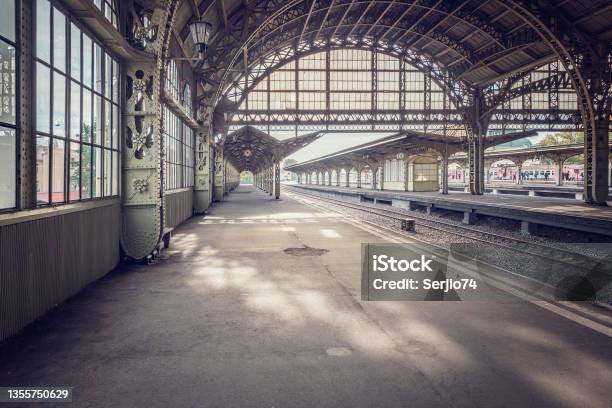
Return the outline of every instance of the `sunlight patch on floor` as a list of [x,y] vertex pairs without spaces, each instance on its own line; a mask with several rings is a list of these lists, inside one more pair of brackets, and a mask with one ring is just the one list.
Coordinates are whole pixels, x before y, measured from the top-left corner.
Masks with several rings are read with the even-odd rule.
[[336,230],[330,229],[320,229],[320,234],[327,238],[341,238],[341,236]]

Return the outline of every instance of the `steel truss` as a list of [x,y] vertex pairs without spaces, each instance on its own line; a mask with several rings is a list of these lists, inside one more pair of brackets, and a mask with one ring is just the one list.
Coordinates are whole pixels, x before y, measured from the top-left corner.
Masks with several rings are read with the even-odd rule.
[[[607,195],[607,145],[611,107],[610,86],[612,78],[610,37],[612,12],[593,0],[583,0],[578,7],[575,2],[554,2],[550,0],[444,0],[399,1],[357,0],[252,0],[234,3],[217,26],[204,62],[197,67],[202,84],[201,101],[208,109],[221,106],[230,112],[236,110],[223,101],[227,88],[243,87],[240,92],[248,92],[248,86],[265,73],[256,71],[270,69],[288,56],[333,47],[376,48],[399,56],[424,72],[433,67],[431,79],[448,86],[443,87],[463,117],[468,139],[473,146],[471,158],[472,193],[482,193],[482,183],[477,179],[482,171],[482,144],[489,128],[511,129],[517,126],[552,129],[580,128],[585,131],[586,182],[584,195],[589,202],[603,204]],[[564,92],[571,87],[576,92],[577,110],[573,113],[564,107]],[[533,78],[529,72],[550,63],[549,79]],[[207,15],[211,2],[200,2],[197,17],[218,18],[219,13]],[[295,122],[307,125],[310,118],[318,120],[321,112],[311,113],[304,117],[295,116]],[[541,112],[539,93],[547,93],[547,112]],[[384,118],[375,103],[367,119]],[[434,112],[423,108],[423,123],[437,123],[428,117]],[[253,77],[240,84],[241,76],[246,72]],[[387,117],[394,120],[406,113],[400,112]],[[275,119],[263,123],[294,123]],[[183,42],[187,37],[188,30],[180,30]],[[346,116],[355,117],[354,112],[340,112]],[[405,117],[404,124],[410,123],[409,113]],[[325,114],[330,115],[332,110],[326,107]],[[276,112],[267,112],[267,119]],[[423,61],[420,66],[414,58]],[[339,126],[335,121],[329,126]]]

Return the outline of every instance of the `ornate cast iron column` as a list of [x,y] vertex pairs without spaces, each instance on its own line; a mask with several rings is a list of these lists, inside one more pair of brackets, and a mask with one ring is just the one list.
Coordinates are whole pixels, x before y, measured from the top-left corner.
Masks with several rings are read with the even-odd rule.
[[481,115],[485,104],[485,100],[480,89],[476,89],[471,99],[471,104],[467,110],[467,117],[468,149],[469,187],[471,194],[480,195],[484,193],[484,141],[488,126],[488,118]]
[[220,146],[215,149],[214,186],[214,201],[220,201],[223,199],[224,191],[224,180],[225,176],[224,172],[225,168],[224,163],[223,148],[224,147]]
[[491,166],[493,165],[494,161],[495,160],[485,160],[484,163],[484,169],[485,185],[487,185],[491,183]]
[[609,151],[610,116],[612,112],[612,97],[610,88],[612,87],[612,68],[608,59],[612,60],[612,51],[610,55],[604,55],[596,67],[587,67],[589,78],[589,89],[595,117],[593,129],[588,123],[585,133],[585,185],[585,198],[587,202],[600,205],[606,205],[609,188],[608,180],[610,171],[608,158]]
[[212,201],[211,176],[211,166],[210,135],[209,126],[199,128],[197,133],[196,146],[196,161],[195,176],[194,199],[194,208],[196,213],[202,213],[209,207]]
[[126,255],[131,259],[140,260],[145,258],[157,248],[164,231],[164,157],[162,131],[162,106],[161,99],[163,70],[177,1],[169,0],[159,4],[164,8],[155,8],[149,17],[150,23],[146,31],[137,36],[146,52],[150,57],[140,56],[131,61],[126,62],[124,71],[125,101],[123,108],[123,125],[122,171],[123,221],[121,237],[121,245]]
[[18,174],[20,196],[16,206],[20,209],[36,208],[36,147],[32,138],[33,122],[33,103],[32,99],[34,83],[32,79],[34,77],[32,39],[34,31],[33,12],[33,2],[23,1],[18,3],[20,8],[20,22],[17,34],[17,39],[20,49],[18,56],[19,60],[20,74],[23,78],[19,82],[20,89],[18,103],[20,107],[18,120],[19,124],[19,166],[17,170]]
[[516,166],[517,172],[516,177],[515,184],[520,185],[524,184],[523,183],[523,176],[522,178],[524,159],[519,157],[510,157],[510,160],[512,160]]
[[556,186],[563,186],[563,167],[565,162],[570,156],[563,154],[549,154],[545,156],[554,162],[556,166],[556,183],[555,181]]
[[449,163],[448,158],[449,154],[448,150],[448,146],[449,145],[445,144],[442,154],[442,184],[441,193],[444,194],[448,194],[448,169]]
[[279,200],[280,194],[280,164],[277,160],[274,165],[274,186],[275,198]]

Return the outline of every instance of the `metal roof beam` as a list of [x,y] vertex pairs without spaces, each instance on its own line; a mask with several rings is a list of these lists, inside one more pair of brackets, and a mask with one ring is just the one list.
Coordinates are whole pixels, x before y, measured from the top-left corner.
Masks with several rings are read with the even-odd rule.
[[326,11],[325,15],[321,20],[321,22],[317,31],[315,35],[312,40],[312,44],[316,42],[326,22],[334,4],[335,0],[331,0],[330,4]]
[[379,15],[375,21],[369,29],[363,35],[363,37],[368,37],[371,31],[381,20],[386,14],[389,10],[396,2],[398,0],[392,0],[384,9]]
[[311,1],[311,5],[304,24],[298,41],[298,45],[301,44],[304,34],[308,25],[309,25],[310,19],[314,9],[315,3],[316,5],[317,0],[309,0]]
[[330,40],[333,40],[336,35],[338,30],[342,24],[348,14],[348,13],[355,1],[356,0],[351,0],[351,3],[348,3],[348,4],[344,13],[338,23],[331,36],[330,35]]
[[[452,11],[443,16],[443,18],[438,21],[430,26],[424,34],[428,36],[442,24],[446,22],[449,18],[454,16],[459,10],[467,4],[471,0],[464,0],[458,4]],[[422,37],[410,41],[406,46],[408,48],[422,40]],[[421,50],[431,43],[434,40],[429,40],[426,45],[420,48]]]
[[224,2],[224,0],[216,0],[216,8],[222,24],[222,29],[226,30],[228,26],[228,20],[226,8]]
[[382,41],[385,37],[391,30],[396,28],[400,21],[402,21],[414,8],[419,2],[421,0],[416,0],[411,4],[410,4],[408,8],[395,20],[395,22],[384,31],[380,34],[378,36],[377,41]]
[[372,6],[377,3],[374,1],[370,1],[366,6],[364,10],[360,15],[356,22],[353,25],[353,26],[349,32],[346,37],[349,38],[351,37],[354,31],[361,23],[361,22]]

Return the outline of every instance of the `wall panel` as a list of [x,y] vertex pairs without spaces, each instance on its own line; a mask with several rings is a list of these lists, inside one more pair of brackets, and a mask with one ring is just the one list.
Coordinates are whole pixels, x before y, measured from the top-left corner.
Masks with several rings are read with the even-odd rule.
[[75,294],[91,282],[103,276],[114,268],[120,260],[119,238],[121,221],[120,206],[117,199],[110,202],[100,203],[87,209],[63,213],[59,210],[57,215],[48,213],[41,217],[30,217],[14,223],[4,222],[0,225],[0,340],[7,338],[54,306]]
[[193,215],[193,191],[192,187],[187,189],[175,190],[167,191],[165,197],[165,227],[175,227]]

